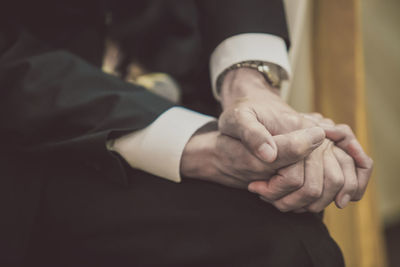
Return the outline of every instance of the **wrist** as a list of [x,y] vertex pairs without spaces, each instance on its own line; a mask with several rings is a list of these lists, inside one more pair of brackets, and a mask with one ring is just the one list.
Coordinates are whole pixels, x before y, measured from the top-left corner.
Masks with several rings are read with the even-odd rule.
[[205,179],[208,177],[213,176],[213,168],[212,168],[215,156],[214,150],[215,151],[217,136],[220,134],[217,130],[217,126],[216,122],[212,122],[207,124],[201,128],[193,135],[185,146],[182,154],[180,166],[180,170],[182,178],[190,178]]
[[263,75],[258,71],[254,69],[246,68],[237,68],[239,69],[230,70],[225,76],[223,81],[221,85],[221,97],[220,101],[223,109],[225,109],[235,103],[243,99],[250,98],[256,98],[263,94],[263,98],[267,95],[274,98],[279,97],[279,90],[273,87],[268,83]]

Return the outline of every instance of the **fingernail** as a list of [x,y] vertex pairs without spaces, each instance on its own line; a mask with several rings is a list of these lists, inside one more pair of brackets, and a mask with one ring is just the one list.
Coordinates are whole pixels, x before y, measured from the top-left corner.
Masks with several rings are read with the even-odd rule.
[[349,202],[351,198],[351,196],[347,194],[343,196],[340,202],[340,206],[342,209],[346,207]]
[[325,137],[325,133],[323,129],[319,127],[314,127],[306,129],[307,133],[311,136],[311,141],[313,145],[319,144],[323,141]]
[[268,144],[266,143],[264,143],[259,147],[258,152],[261,158],[262,159],[267,162],[272,162],[274,159],[275,154],[275,150]]

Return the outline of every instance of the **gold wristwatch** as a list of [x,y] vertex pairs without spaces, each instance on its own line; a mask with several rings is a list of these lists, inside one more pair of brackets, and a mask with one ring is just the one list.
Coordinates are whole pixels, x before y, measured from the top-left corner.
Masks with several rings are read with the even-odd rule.
[[228,68],[222,73],[218,76],[216,83],[217,94],[220,95],[222,83],[227,73],[231,70],[242,68],[248,68],[257,70],[263,75],[266,80],[271,86],[280,90],[282,78],[281,74],[281,70],[279,66],[275,64],[268,63],[261,61],[242,61],[244,62],[237,63]]

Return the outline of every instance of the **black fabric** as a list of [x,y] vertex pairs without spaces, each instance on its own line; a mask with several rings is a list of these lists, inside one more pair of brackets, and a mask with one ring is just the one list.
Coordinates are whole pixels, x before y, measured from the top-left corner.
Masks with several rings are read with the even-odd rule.
[[[217,104],[212,98],[208,76],[208,57],[214,46],[228,36],[244,32],[265,32],[279,35],[288,40],[282,5],[279,1],[144,1],[102,1],[86,0],[54,1],[44,0],[34,1],[16,0],[0,8],[0,211],[0,265],[5,266],[110,266],[155,266],[160,265],[183,266],[292,266],[295,261],[297,266],[339,266],[342,260],[340,252],[317,216],[309,214],[299,216],[280,213],[248,193],[202,182],[185,181],[181,184],[175,184],[129,168],[119,156],[107,151],[104,143],[109,138],[146,127],[173,104],[137,86],[103,73],[100,69],[105,38],[109,36],[119,42],[127,61],[138,60],[152,71],[163,71],[171,74],[181,83],[183,91],[183,105],[210,114],[215,114]],[[112,17],[112,23],[106,23],[106,19]]]
[[276,266],[330,266],[334,267],[343,266],[340,251],[328,233],[318,214],[285,214],[262,202],[254,195],[246,191],[228,188],[219,185],[190,180],[186,180],[179,184],[172,183],[141,172],[132,170],[128,171],[131,183],[128,187],[113,186],[86,173],[71,170],[59,175],[55,168],[57,179],[49,179],[45,187],[44,206],[39,222],[43,229],[32,242],[36,244],[27,260],[31,266]]
[[268,33],[282,37],[289,48],[290,44],[283,5],[283,1],[279,0],[255,0],[243,2],[242,0],[219,1],[207,0],[198,0],[197,2],[200,7],[200,23],[203,34],[208,41],[206,47],[211,52],[220,42],[229,37],[242,33]]

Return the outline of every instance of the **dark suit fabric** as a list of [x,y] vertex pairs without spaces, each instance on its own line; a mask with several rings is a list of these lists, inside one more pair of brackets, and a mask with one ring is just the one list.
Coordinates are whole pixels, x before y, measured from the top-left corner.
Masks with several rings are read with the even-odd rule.
[[128,171],[128,177],[132,178],[129,186],[110,186],[108,182],[98,180],[94,177],[90,179],[84,173],[71,170],[46,183],[43,211],[37,220],[42,228],[32,242],[40,245],[31,250],[27,261],[40,262],[39,266],[300,266],[341,266],[341,257],[338,249],[330,238],[318,215],[308,214],[299,215],[291,214],[283,214],[246,191],[233,189],[208,183],[186,180],[179,184],[175,184],[138,171]]
[[[212,99],[208,77],[208,59],[213,48],[226,37],[245,32],[262,32],[280,35],[289,44],[282,3],[277,1],[29,1],[16,0],[0,10],[0,140],[2,149],[0,153],[0,198],[2,215],[0,231],[0,263],[5,266],[295,266],[342,266],[342,256],[317,215],[307,214],[302,215],[282,214],[249,193],[203,182],[185,181],[175,184],[142,172],[130,169],[119,156],[106,150],[105,141],[128,132],[144,128],[174,104],[150,93],[141,87],[103,73],[100,68],[106,35],[118,42],[125,56],[121,69],[132,60],[138,61],[150,70],[167,72],[178,80],[183,90],[183,105],[210,114],[217,114],[217,103]],[[112,23],[106,23],[111,13]]]

